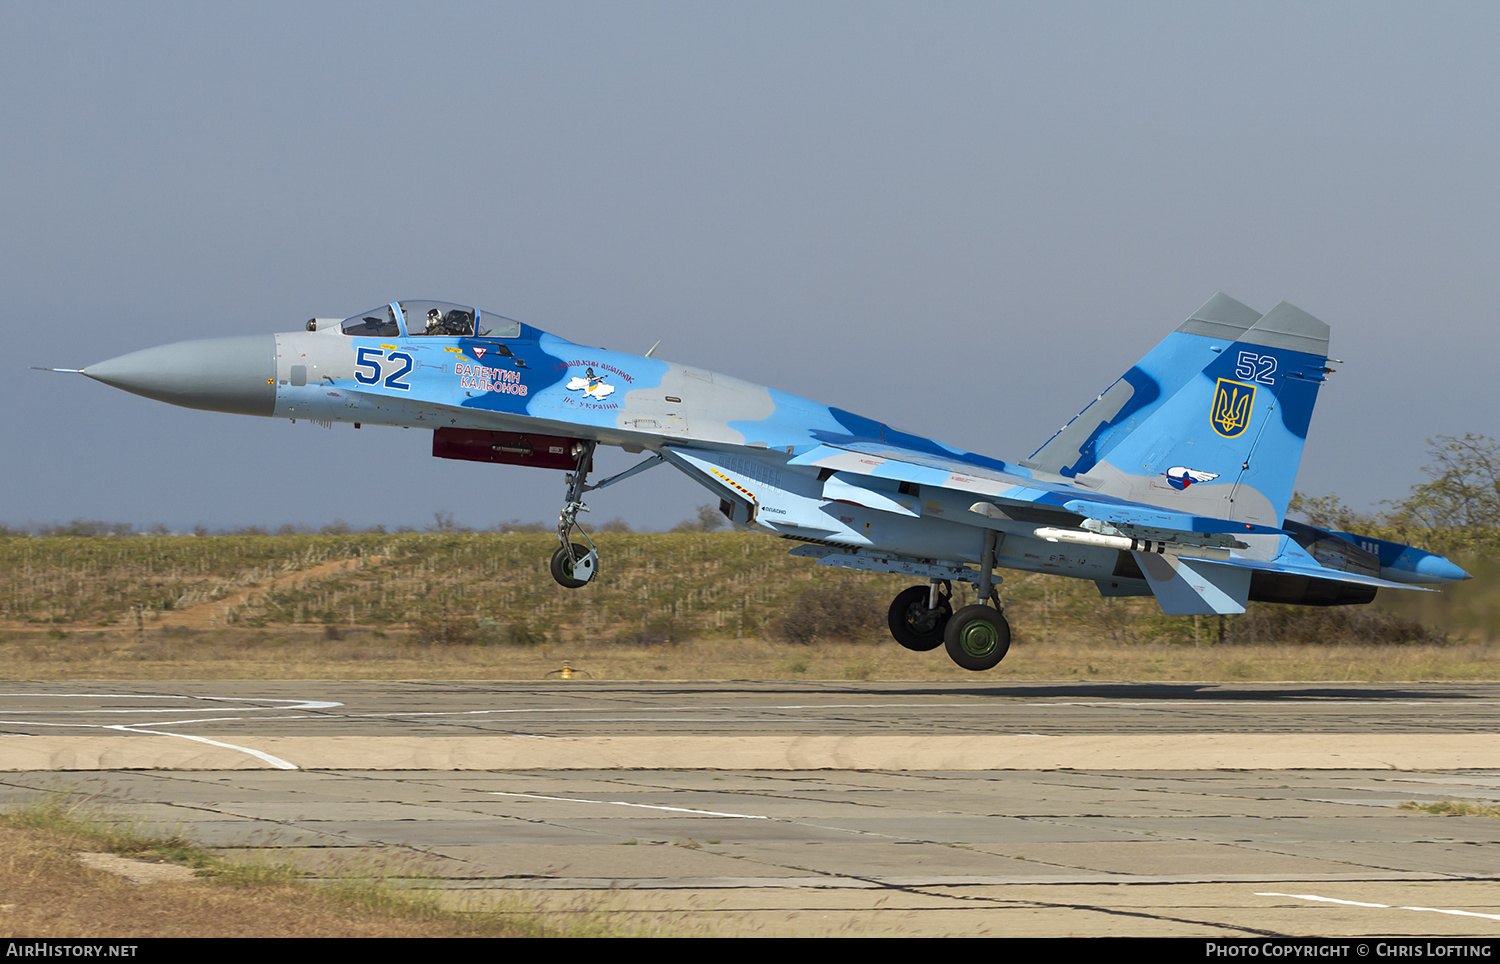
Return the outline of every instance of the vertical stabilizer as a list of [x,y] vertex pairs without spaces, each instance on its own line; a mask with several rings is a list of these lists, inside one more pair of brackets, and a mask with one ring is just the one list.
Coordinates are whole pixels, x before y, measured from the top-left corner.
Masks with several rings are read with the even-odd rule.
[[1264,316],[1221,293],[1212,298],[1024,463],[1033,469],[1071,479],[1098,492],[1209,517],[1278,526],[1285,514],[1317,395],[1325,375],[1329,329],[1325,323],[1283,301]]

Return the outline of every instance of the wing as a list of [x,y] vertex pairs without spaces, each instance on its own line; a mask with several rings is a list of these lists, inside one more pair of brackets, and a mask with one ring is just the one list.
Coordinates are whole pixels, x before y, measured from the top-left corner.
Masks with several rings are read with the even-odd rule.
[[[1368,588],[1421,588],[1381,577],[1379,569],[1346,557],[1320,562],[1302,544],[1301,533],[1281,527],[1195,514],[1118,498],[1077,485],[1039,480],[1026,474],[876,443],[854,446],[823,445],[789,461],[831,473],[824,483],[825,497],[887,511],[888,496],[840,477],[852,475],[920,485],[927,501],[929,487],[964,496],[969,512],[946,518],[975,526],[1001,529],[1009,538],[1117,550],[1132,557],[1135,571],[1130,576],[1143,580],[1168,614],[1242,613],[1254,579],[1271,587],[1302,579]],[[1345,601],[1349,592],[1329,597]]]
[[1027,470],[1011,471],[1001,462],[988,466],[957,458],[946,458],[880,443],[857,444],[848,446],[822,445],[790,460],[789,464],[892,480],[982,496],[984,502],[975,504],[972,511],[989,518],[1073,524],[1089,519],[1108,522],[1146,538],[1161,538],[1165,532],[1186,542],[1204,542],[1201,536],[1224,534],[1279,534],[1283,531],[1277,526],[1202,516],[1134,502],[1087,489],[1082,485],[1036,479]]

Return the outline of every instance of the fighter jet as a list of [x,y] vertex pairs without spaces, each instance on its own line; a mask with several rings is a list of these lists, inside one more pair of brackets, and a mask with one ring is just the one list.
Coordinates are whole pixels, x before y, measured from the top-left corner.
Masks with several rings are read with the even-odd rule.
[[[564,470],[567,485],[550,572],[562,587],[582,588],[600,573],[600,551],[579,522],[586,494],[666,463],[712,491],[725,517],[798,543],[790,552],[827,565],[908,575],[917,583],[895,597],[888,614],[895,641],[916,652],[944,646],[955,663],[972,671],[992,668],[1006,656],[1011,635],[996,589],[998,567],[1091,579],[1103,596],[1153,595],[1166,614],[1239,614],[1250,600],[1323,606],[1369,603],[1380,588],[1424,588],[1469,577],[1448,559],[1395,543],[1301,524],[1284,518],[1316,398],[1329,373],[1328,325],[1284,301],[1265,315],[1218,293],[1033,453],[1016,463],[978,455],[801,397],[691,366],[579,345],[518,321],[457,304],[398,300],[346,318],[313,318],[302,331],[182,342],[125,355],[74,372],[129,392],[191,408],[269,417],[430,429],[436,457]],[[598,445],[618,446],[645,458],[624,472],[590,484],[593,455]],[[952,582],[972,583],[979,602],[953,611]]]

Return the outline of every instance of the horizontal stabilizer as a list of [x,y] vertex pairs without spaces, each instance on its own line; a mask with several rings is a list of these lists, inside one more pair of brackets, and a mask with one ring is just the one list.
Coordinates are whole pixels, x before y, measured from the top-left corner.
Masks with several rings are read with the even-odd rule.
[[1271,560],[1255,559],[1237,555],[1225,560],[1216,560],[1217,565],[1264,572],[1305,577],[1332,583],[1367,586],[1379,589],[1394,589],[1424,591],[1436,591],[1425,586],[1406,583],[1377,576],[1329,568],[1321,565],[1305,553],[1301,553],[1304,561],[1300,563],[1287,552]]
[[1135,552],[1134,557],[1151,588],[1163,612],[1169,615],[1235,614],[1245,612],[1250,588],[1251,570],[1221,565],[1214,562],[1177,556]]

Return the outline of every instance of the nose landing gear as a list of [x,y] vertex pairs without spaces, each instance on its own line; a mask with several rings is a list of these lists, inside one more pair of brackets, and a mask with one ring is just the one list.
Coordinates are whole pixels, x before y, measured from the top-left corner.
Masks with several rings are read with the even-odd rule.
[[[584,494],[619,482],[664,462],[660,454],[653,454],[626,470],[592,485],[587,484],[587,476],[592,464],[592,457],[598,442],[578,440],[573,443],[572,453],[576,459],[576,471],[566,477],[567,489],[565,506],[560,514],[557,533],[560,546],[551,559],[550,570],[553,577],[564,588],[579,588],[591,582],[598,575],[599,551],[577,520],[578,514],[589,510],[582,500]],[[570,541],[574,528],[587,545]]]
[[[574,589],[587,585],[598,573],[598,552],[588,534],[577,521],[577,513],[589,511],[581,499],[587,489],[586,480],[596,443],[589,441],[575,444],[577,466],[574,473],[566,477],[568,488],[565,506],[560,514],[557,533],[560,545],[551,558],[550,571],[555,581],[565,588]],[[571,542],[571,532],[576,528],[588,546]]]
[[592,580],[597,571],[598,553],[594,547],[571,543],[565,547],[559,547],[553,554],[550,565],[550,571],[555,581],[565,588],[580,588]]

